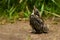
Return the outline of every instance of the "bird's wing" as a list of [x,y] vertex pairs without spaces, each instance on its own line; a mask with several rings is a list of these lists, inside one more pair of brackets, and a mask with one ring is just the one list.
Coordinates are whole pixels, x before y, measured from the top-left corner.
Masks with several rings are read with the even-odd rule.
[[35,16],[35,20],[40,24],[44,24],[42,19],[40,19],[40,18]]

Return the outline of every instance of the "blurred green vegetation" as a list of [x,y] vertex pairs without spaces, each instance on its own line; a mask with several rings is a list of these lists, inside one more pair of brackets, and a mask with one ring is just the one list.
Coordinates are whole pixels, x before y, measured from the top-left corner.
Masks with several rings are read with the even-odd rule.
[[58,0],[0,0],[0,18],[3,17],[1,18],[6,18],[10,20],[14,19],[18,19],[20,17],[24,18],[22,17],[27,18],[28,18],[31,13],[33,9],[34,4],[39,10],[40,11],[40,15],[43,17],[49,18],[50,17],[54,17],[52,16],[56,17],[60,17],[60,1]]

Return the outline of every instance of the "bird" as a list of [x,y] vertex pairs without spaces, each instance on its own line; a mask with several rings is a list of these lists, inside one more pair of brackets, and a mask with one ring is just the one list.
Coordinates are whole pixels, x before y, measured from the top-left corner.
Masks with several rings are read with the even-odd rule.
[[30,16],[30,24],[32,28],[35,32],[36,33],[48,33],[48,29],[47,26],[45,26],[44,22],[40,17],[38,9],[34,7],[32,14]]

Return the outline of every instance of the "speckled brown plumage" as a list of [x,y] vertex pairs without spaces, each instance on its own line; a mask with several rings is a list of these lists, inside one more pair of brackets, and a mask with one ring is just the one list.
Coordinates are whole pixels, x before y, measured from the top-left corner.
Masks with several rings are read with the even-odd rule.
[[36,9],[34,9],[32,14],[30,16],[30,24],[32,28],[32,29],[36,31],[36,33],[44,33],[42,32],[47,33],[48,31],[48,29],[46,25],[45,27],[43,20],[39,17],[40,15],[39,16],[39,11]]

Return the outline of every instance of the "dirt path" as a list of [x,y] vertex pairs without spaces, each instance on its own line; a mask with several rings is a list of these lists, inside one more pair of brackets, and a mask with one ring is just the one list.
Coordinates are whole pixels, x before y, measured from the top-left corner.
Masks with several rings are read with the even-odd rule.
[[35,34],[31,33],[31,28],[28,21],[26,22],[22,21],[18,21],[15,23],[11,24],[9,23],[4,25],[0,25],[0,40],[60,40],[60,23],[56,24],[52,24],[52,22],[48,22],[47,20],[47,24],[51,25],[50,26],[49,28],[50,30],[51,31],[47,34],[42,33],[44,34]]

